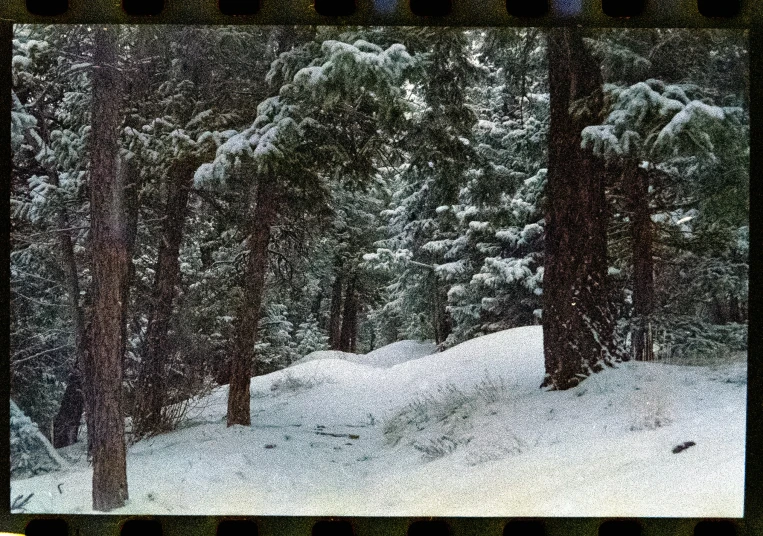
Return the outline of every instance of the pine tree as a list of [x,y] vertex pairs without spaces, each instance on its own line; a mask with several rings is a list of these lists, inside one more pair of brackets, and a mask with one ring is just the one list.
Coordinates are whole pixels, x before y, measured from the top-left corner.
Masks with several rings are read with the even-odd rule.
[[310,353],[321,350],[326,350],[328,347],[328,338],[325,333],[319,328],[318,323],[314,315],[311,315],[306,321],[300,324],[297,330],[295,339],[297,344],[296,353],[297,357],[303,357]]
[[[244,277],[243,301],[238,316],[236,351],[232,360],[228,424],[249,424],[249,387],[257,325],[263,300],[271,230],[276,222],[291,217],[319,216],[326,213],[330,193],[329,179],[341,181],[349,188],[358,187],[369,181],[373,168],[372,164],[383,139],[379,133],[379,119],[387,129],[403,116],[397,83],[410,59],[402,46],[394,45],[386,50],[369,42],[358,40],[351,44],[329,38],[320,44],[311,42],[282,55],[273,65],[269,79],[283,84],[277,97],[268,98],[258,106],[259,116],[251,127],[232,137],[220,147],[214,162],[201,166],[196,175],[198,184],[221,179],[234,182],[248,176],[257,178],[244,187],[249,192],[248,207],[249,254]],[[368,56],[374,56],[378,61],[368,62]],[[311,143],[312,140],[324,140],[321,144]]]
[[258,356],[255,374],[262,374],[288,366],[296,359],[296,346],[293,336],[293,324],[287,319],[287,307],[283,304],[270,304],[265,315],[259,321],[258,337],[259,341],[255,346],[255,351]]
[[124,436],[124,422],[121,405],[122,391],[122,306],[124,288],[123,281],[127,274],[127,256],[123,215],[123,191],[119,173],[118,130],[121,98],[120,79],[117,62],[117,27],[102,27],[95,28],[93,59],[94,63],[92,113],[94,119],[91,151],[91,236],[93,256],[93,297],[92,342],[85,362],[88,411],[92,412],[93,434],[93,509],[107,511],[123,506],[128,497],[126,469],[126,452]]
[[579,30],[572,28],[550,30],[548,40],[549,78],[551,111],[545,242],[543,329],[546,376],[542,384],[552,389],[565,389],[576,386],[583,378],[614,362],[613,321],[607,298],[607,211],[605,195],[605,168],[592,154],[581,149],[581,130],[599,118],[602,106],[602,84],[598,66],[585,47]]
[[[52,347],[66,348],[67,363],[57,368],[69,372],[59,380],[54,375],[47,373],[48,378],[65,386],[62,396],[57,387],[44,389],[45,396],[35,395],[35,406],[60,402],[59,412],[52,419],[52,426],[42,426],[56,447],[67,446],[76,440],[83,408],[80,367],[87,343],[85,335],[84,313],[80,299],[79,267],[83,262],[79,245],[84,224],[71,208],[82,204],[81,188],[83,172],[72,172],[69,166],[73,156],[82,156],[83,132],[87,122],[82,103],[77,101],[89,85],[88,77],[65,75],[71,67],[67,62],[55,62],[55,55],[59,47],[66,47],[72,54],[76,51],[70,41],[71,35],[81,39],[82,31],[75,28],[61,35],[42,27],[22,26],[17,29],[14,44],[14,83],[12,123],[14,150],[14,168],[17,176],[28,176],[33,187],[30,204],[26,195],[13,194],[15,230],[22,232],[25,220],[38,232],[49,233],[53,241],[40,241],[36,253],[51,260],[64,269],[45,274],[37,267],[25,265],[32,259],[29,248],[15,248],[17,255],[12,255],[16,275],[22,279],[35,272],[46,276],[49,284],[60,278],[60,287],[66,297],[69,316],[53,321],[60,327],[69,323],[73,334],[71,346],[56,344]],[[48,422],[18,389],[23,389],[21,379],[23,364],[14,371],[17,400],[40,422]],[[20,350],[43,356],[28,337]],[[39,317],[20,320],[30,326],[42,327]],[[33,296],[38,292],[26,285],[20,295]],[[38,277],[34,286],[38,286],[43,280]],[[47,401],[50,394],[56,399]],[[40,263],[42,257],[32,262]],[[86,105],[90,100],[82,99]]]
[[[655,315],[661,308],[655,275],[665,268],[656,269],[655,258],[675,257],[663,236],[672,235],[667,241],[675,243],[680,236],[672,231],[675,222],[687,218],[690,227],[699,227],[713,218],[711,197],[706,189],[713,182],[725,190],[725,204],[730,201],[738,207],[745,205],[738,194],[746,177],[744,110],[739,107],[712,106],[707,99],[716,90],[683,83],[672,83],[650,77],[651,73],[659,73],[671,53],[661,49],[667,40],[685,38],[667,31],[650,30],[609,37],[604,42],[616,44],[601,50],[601,44],[594,42],[614,83],[607,85],[608,115],[604,124],[587,127],[583,132],[583,142],[619,173],[612,189],[622,192],[623,202],[616,203],[616,211],[628,219],[620,224],[627,227],[630,240],[630,265],[633,308],[631,335],[632,354],[638,360],[653,360],[653,333],[658,329],[654,322]],[[717,172],[721,160],[726,161],[724,179],[717,181],[711,179]],[[704,79],[695,65],[687,68],[695,80]],[[738,226],[745,222],[744,209],[736,208]],[[638,80],[639,75],[644,79],[629,85],[624,80]],[[660,222],[666,212],[675,216]],[[691,213],[686,210],[691,206],[702,211]],[[628,47],[616,43],[626,40]],[[651,60],[644,56],[648,49]],[[705,82],[718,87],[719,83]]]
[[493,30],[482,34],[479,39],[480,61],[487,71],[484,81],[470,91],[470,100],[479,112],[474,131],[477,158],[459,195],[459,204],[456,210],[460,238],[445,255],[459,270],[452,271],[452,286],[448,294],[448,309],[453,320],[453,331],[445,344],[452,345],[482,334],[538,322],[541,310],[544,223],[542,206],[545,178],[548,113],[547,73],[542,36],[535,30]]
[[401,143],[404,152],[403,160],[396,170],[390,170],[389,189],[394,192],[388,209],[381,214],[388,219],[388,238],[379,244],[381,250],[395,251],[398,273],[390,288],[391,294],[384,314],[398,320],[403,336],[435,339],[438,344],[444,342],[452,329],[451,320],[446,308],[449,282],[439,274],[462,268],[444,258],[458,237],[456,216],[450,208],[457,205],[459,192],[466,180],[466,174],[476,158],[471,139],[476,116],[466,101],[465,88],[476,76],[476,67],[470,63],[468,53],[472,36],[461,30],[436,31],[421,29],[406,34],[403,39],[416,54],[416,77],[411,99],[414,103],[411,122]]

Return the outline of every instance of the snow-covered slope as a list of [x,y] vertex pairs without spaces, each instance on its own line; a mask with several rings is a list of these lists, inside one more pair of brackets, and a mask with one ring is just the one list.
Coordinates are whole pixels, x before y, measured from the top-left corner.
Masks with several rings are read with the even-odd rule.
[[339,359],[380,368],[387,368],[400,363],[432,354],[437,351],[436,345],[430,342],[411,340],[403,340],[391,344],[365,354],[358,354],[329,350],[313,352],[296,361],[293,366],[316,360],[327,359]]
[[[324,356],[252,380],[252,427],[225,427],[226,388],[220,388],[203,401],[186,428],[132,445],[128,457],[129,504],[122,513],[322,515],[586,516],[741,516],[743,499],[746,363],[728,361],[713,367],[694,367],[649,363],[627,363],[593,376],[569,392],[546,392],[538,388],[543,377],[542,328],[526,326],[472,340],[441,353],[406,359],[403,344],[391,345],[372,365]],[[31,512],[90,512],[90,470],[83,457],[71,470],[12,482],[12,496],[35,492],[26,509]],[[672,449],[688,441],[696,444],[676,454]]]

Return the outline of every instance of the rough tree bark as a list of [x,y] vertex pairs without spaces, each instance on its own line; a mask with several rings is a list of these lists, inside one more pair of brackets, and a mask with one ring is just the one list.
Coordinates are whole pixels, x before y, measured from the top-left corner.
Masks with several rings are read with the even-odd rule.
[[602,107],[602,81],[598,66],[587,51],[578,28],[559,28],[549,31],[548,47],[550,102],[549,164],[547,190],[543,315],[543,326],[546,375],[542,385],[554,389],[572,388],[592,372],[598,371],[612,360],[613,324],[607,301],[606,283],[607,271],[606,255],[607,249],[605,187],[603,162],[581,149],[581,131],[585,126],[598,123]]
[[94,29],[92,112],[93,120],[90,151],[91,195],[92,286],[93,296],[90,358],[86,360],[86,373],[85,382],[92,386],[87,392],[93,397],[88,406],[92,408],[93,436],[93,509],[100,511],[107,511],[123,506],[128,497],[122,401],[122,332],[121,328],[124,281],[127,273],[127,264],[123,190],[119,170],[118,134],[121,95],[120,86],[121,77],[117,65],[117,39],[118,27],[98,25]]
[[338,264],[335,279],[332,288],[329,323],[329,347],[333,350],[340,350],[341,326],[341,308],[342,302],[343,274],[341,265]]
[[171,178],[168,187],[168,192],[156,266],[152,302],[149,314],[143,355],[138,381],[138,389],[133,416],[133,432],[136,438],[145,437],[164,430],[165,424],[162,420],[162,408],[166,402],[164,364],[167,351],[167,339],[177,286],[180,282],[180,271],[179,256],[187,210],[190,190],[193,184],[193,174],[200,164],[199,159],[191,157],[175,164],[167,171]]
[[255,188],[250,203],[248,222],[249,240],[248,238],[249,253],[243,276],[244,297],[237,316],[235,348],[231,364],[228,402],[227,425],[250,425],[250,380],[253,372],[254,350],[264,291],[271,228],[277,214],[272,178],[261,178]]
[[353,274],[348,281],[347,287],[345,293],[345,297],[342,320],[339,349],[345,352],[355,352],[356,347],[357,331],[358,324],[357,319],[358,310],[357,283],[357,275]]
[[654,306],[653,251],[652,253],[653,228],[649,206],[649,183],[648,172],[638,167],[638,162],[629,162],[625,170],[625,182],[629,192],[630,212],[631,218],[632,258],[634,274],[633,299],[635,320],[632,332],[632,346],[634,359],[640,361],[650,361],[654,360],[651,318]]

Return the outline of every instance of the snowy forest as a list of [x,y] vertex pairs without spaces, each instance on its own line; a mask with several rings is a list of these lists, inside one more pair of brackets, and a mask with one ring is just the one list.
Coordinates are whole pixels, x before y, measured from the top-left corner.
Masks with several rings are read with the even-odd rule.
[[[229,513],[237,508],[208,501],[225,486],[262,485],[266,456],[279,456],[309,425],[312,440],[272,465],[286,472],[313,462],[318,480],[328,478],[330,459],[369,441],[368,461],[380,470],[404,446],[445,483],[449,459],[464,451],[463,466],[494,475],[488,466],[560,448],[560,439],[531,423],[485,439],[478,431],[518,420],[519,391],[526,394],[528,411],[567,412],[568,436],[611,417],[600,405],[628,387],[619,406],[631,416],[622,431],[669,443],[666,457],[713,467],[717,458],[682,423],[726,437],[743,464],[747,333],[749,184],[748,57],[746,35],[739,31],[655,29],[580,30],[575,28],[239,27],[15,25],[13,41],[11,134],[12,150],[10,256],[11,482],[14,511],[151,511],[183,513]],[[157,499],[163,464],[179,479],[192,445],[210,438],[244,460],[241,470],[179,494],[187,499]],[[350,411],[361,395],[369,404],[331,429],[331,414],[276,437],[241,435],[273,433],[279,414],[297,420],[297,410]],[[311,484],[284,502],[286,513],[343,511]],[[698,518],[735,512],[743,490],[731,480],[727,511],[700,500]],[[354,515],[365,510],[346,496],[368,494],[368,489],[337,483]],[[167,448],[149,475],[139,467],[162,444]],[[274,490],[270,501],[239,511],[270,512],[281,499]],[[662,515],[655,495],[635,515]],[[653,398],[632,398],[632,393],[661,384]],[[479,516],[454,501],[447,513]],[[368,513],[393,512],[386,498]],[[188,485],[169,479],[164,496]],[[702,393],[719,413],[692,399]],[[188,442],[172,456],[173,437]],[[374,370],[371,358],[393,360]],[[476,414],[482,424],[464,431]],[[722,431],[741,421],[740,433]]]

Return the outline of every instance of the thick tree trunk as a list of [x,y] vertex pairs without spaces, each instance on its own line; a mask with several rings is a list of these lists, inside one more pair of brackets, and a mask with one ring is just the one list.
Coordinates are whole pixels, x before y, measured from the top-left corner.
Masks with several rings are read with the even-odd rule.
[[120,182],[118,144],[118,135],[120,104],[120,76],[117,70],[117,27],[98,25],[94,30],[92,113],[93,120],[90,151],[91,195],[92,284],[93,288],[92,331],[90,358],[86,360],[87,375],[84,381],[90,384],[93,431],[93,509],[107,511],[123,506],[128,497],[122,402],[122,310],[124,282],[127,272],[126,242],[124,217],[123,186]]
[[329,347],[333,350],[340,350],[341,328],[341,310],[342,300],[343,274],[341,265],[338,266],[334,282],[332,286],[332,291],[329,322]]
[[600,161],[581,149],[581,131],[586,125],[598,123],[602,107],[601,78],[598,66],[587,51],[577,28],[559,28],[549,31],[548,50],[551,116],[547,191],[543,312],[543,326],[546,375],[542,385],[554,389],[565,389],[576,386],[583,378],[612,362],[613,325],[608,305],[606,287],[607,268],[606,257],[607,248],[604,168]]
[[345,293],[345,297],[342,320],[339,349],[345,352],[354,352],[356,347],[357,331],[357,313],[358,315],[357,291],[356,287],[357,283],[357,275],[353,274],[349,279]]
[[180,282],[180,272],[179,255],[181,245],[190,189],[193,183],[193,175],[199,163],[196,158],[191,158],[169,168],[170,180],[156,267],[152,302],[147,326],[146,339],[138,381],[138,389],[133,416],[133,433],[137,439],[165,430],[165,424],[162,418],[162,408],[166,402],[165,383],[165,357],[168,353],[167,339],[177,286]]
[[271,228],[277,213],[273,193],[272,179],[266,178],[259,180],[254,198],[250,203],[249,230],[249,253],[243,280],[244,297],[237,318],[236,338],[234,354],[231,363],[231,371],[229,387],[227,425],[250,425],[250,380],[253,372],[254,348],[261,311],[267,269],[268,249]]
[[633,265],[634,275],[633,296],[635,320],[632,333],[633,358],[639,361],[650,361],[654,360],[651,318],[654,306],[654,290],[652,245],[653,235],[651,216],[649,208],[649,183],[648,174],[638,167],[638,162],[629,162],[626,168],[624,178],[629,190],[629,199],[631,207],[631,229]]

